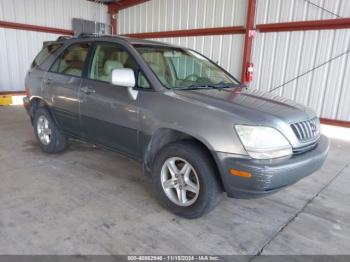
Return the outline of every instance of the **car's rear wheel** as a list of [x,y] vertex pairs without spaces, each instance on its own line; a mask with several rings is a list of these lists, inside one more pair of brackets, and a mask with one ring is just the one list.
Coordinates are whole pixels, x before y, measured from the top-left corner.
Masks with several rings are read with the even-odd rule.
[[58,153],[64,150],[66,146],[66,138],[61,132],[56,125],[47,109],[43,108],[39,108],[35,113],[34,122],[34,131],[38,142],[42,150],[47,153]]
[[182,141],[167,145],[157,154],[152,171],[152,180],[155,188],[155,192],[162,205],[177,215],[188,218],[196,218],[201,216],[212,209],[217,203],[220,198],[221,190],[217,177],[217,172],[214,164],[212,160],[201,146],[193,142],[187,141]]

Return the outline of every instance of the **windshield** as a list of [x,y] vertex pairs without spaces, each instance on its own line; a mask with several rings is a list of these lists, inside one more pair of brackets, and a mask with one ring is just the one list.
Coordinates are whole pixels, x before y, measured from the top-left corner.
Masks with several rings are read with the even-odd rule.
[[220,88],[238,86],[239,82],[215,64],[203,56],[194,51],[187,49],[153,46],[135,46],[136,50],[138,51],[154,73],[162,84],[166,87],[172,89],[210,88]]

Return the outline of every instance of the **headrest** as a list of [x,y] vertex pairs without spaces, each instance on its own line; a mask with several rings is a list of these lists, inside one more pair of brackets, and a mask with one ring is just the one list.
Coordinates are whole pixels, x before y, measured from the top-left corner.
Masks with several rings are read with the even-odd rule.
[[78,58],[80,62],[84,62],[86,58],[87,54],[88,51],[85,49],[81,49],[83,50],[79,50],[78,54]]
[[112,71],[115,69],[119,69],[124,68],[123,64],[121,62],[114,60],[107,60],[104,65],[104,71],[105,75],[111,75]]

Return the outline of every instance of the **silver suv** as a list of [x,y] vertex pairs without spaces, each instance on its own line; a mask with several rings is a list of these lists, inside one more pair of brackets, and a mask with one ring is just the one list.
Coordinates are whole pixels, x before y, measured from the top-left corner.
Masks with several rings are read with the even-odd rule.
[[249,89],[222,68],[204,56],[193,50],[161,43],[120,37],[83,35],[75,38],[62,37],[52,42],[45,42],[41,51],[35,59],[26,77],[25,83],[27,94],[24,104],[30,116],[39,145],[46,153],[57,153],[65,149],[68,137],[91,142],[124,154],[137,160],[143,164],[144,173],[152,179],[155,193],[162,204],[177,215],[189,218],[199,217],[216,205],[223,191],[230,197],[250,198],[263,196],[277,191],[318,170],[325,160],[329,146],[328,139],[320,133],[319,119],[310,109],[289,100],[271,94]]

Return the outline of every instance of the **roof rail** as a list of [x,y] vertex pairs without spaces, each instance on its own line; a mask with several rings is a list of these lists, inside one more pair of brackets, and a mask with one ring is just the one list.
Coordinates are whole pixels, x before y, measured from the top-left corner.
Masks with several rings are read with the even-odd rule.
[[74,38],[71,36],[60,36],[55,40],[58,41],[62,41]]
[[58,41],[44,41],[43,44],[43,48],[49,45],[56,43]]
[[78,35],[77,38],[87,38],[94,37],[98,37],[103,36],[95,33],[82,33]]
[[77,36],[68,36],[64,35],[60,36],[56,39],[56,42],[65,41],[65,40],[74,39],[85,38],[89,38],[96,37],[94,38],[103,37],[114,37],[113,35],[105,34],[88,33],[82,33]]
[[77,38],[84,38],[97,37],[95,38],[100,37],[115,37],[115,35],[107,34],[90,33],[89,33],[82,33],[78,35]]

